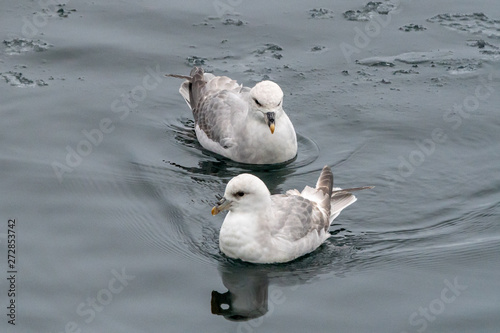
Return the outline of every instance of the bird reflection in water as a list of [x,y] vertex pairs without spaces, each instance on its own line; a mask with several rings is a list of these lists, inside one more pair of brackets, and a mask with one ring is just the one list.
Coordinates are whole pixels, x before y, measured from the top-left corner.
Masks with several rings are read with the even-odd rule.
[[260,317],[268,312],[268,289],[269,281],[266,273],[258,270],[241,269],[232,271],[221,271],[221,275],[223,283],[228,290],[226,293],[220,293],[216,291],[212,291],[211,298],[211,310],[212,314],[221,315],[227,319],[233,321],[244,321]]
[[[225,259],[219,263],[218,271],[221,276],[222,282],[229,291],[222,293],[214,290],[211,294],[211,313],[232,321],[246,321],[261,317],[267,313],[273,311],[276,306],[284,303],[287,299],[286,290],[296,290],[300,285],[326,278],[332,274],[343,277],[356,263],[353,259],[354,247],[348,244],[331,241],[327,241],[314,252],[286,264],[265,264],[265,265],[246,263],[239,260]],[[330,233],[334,234],[346,230],[342,228]]]

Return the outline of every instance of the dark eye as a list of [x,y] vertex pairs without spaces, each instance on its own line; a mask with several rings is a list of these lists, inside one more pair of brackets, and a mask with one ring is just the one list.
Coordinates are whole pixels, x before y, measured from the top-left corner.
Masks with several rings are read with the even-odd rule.
[[242,197],[246,194],[242,191],[240,191],[235,194],[237,197]]
[[280,101],[277,106],[280,106],[282,102],[283,101]]
[[255,98],[253,98],[255,102],[258,106],[262,106],[262,104]]

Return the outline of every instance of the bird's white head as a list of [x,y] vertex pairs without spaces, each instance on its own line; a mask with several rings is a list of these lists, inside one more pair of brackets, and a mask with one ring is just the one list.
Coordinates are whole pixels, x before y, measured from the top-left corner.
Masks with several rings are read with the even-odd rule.
[[266,123],[269,127],[272,133],[274,133],[275,127],[275,119],[280,117],[283,112],[282,103],[283,105],[283,92],[278,84],[268,80],[257,83],[250,91],[250,103],[252,103],[252,109],[263,115]]
[[263,205],[270,201],[270,193],[264,182],[254,175],[244,173],[237,176],[230,180],[226,187],[226,189],[223,197],[212,210],[212,214],[215,215],[224,210],[237,211],[254,211]]

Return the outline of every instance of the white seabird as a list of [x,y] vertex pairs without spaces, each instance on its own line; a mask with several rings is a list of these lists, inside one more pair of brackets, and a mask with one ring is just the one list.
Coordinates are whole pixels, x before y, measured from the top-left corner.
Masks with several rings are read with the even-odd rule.
[[194,67],[189,76],[167,74],[167,76],[186,79],[181,85],[179,91],[193,112],[197,139],[204,148],[237,162],[252,164],[272,164],[285,162],[294,158],[297,153],[297,138],[293,125],[283,109],[283,92],[277,84],[268,80],[259,82],[252,88],[246,87],[225,76],[215,76],[209,73],[205,73],[202,68]]
[[230,180],[226,187],[224,196],[212,210],[213,216],[224,210],[229,210],[220,230],[219,239],[220,250],[229,257],[253,263],[278,263],[290,261],[315,250],[330,236],[328,230],[333,220],[339,215],[342,210],[357,200],[351,192],[364,189],[372,188],[371,186],[346,189],[333,188],[333,175],[329,166],[324,166],[315,188],[307,187],[301,192],[292,189],[283,194],[271,195],[265,184],[257,177],[250,174],[241,174]]

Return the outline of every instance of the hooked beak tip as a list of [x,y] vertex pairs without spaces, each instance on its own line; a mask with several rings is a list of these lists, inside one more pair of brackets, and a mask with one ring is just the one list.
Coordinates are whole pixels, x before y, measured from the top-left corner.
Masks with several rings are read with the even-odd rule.
[[275,129],[275,125],[273,122],[272,125],[271,123],[269,127],[272,135],[273,134],[274,134]]
[[229,201],[224,198],[223,198],[212,208],[211,213],[214,216],[223,211],[229,209],[231,205],[231,201]]

